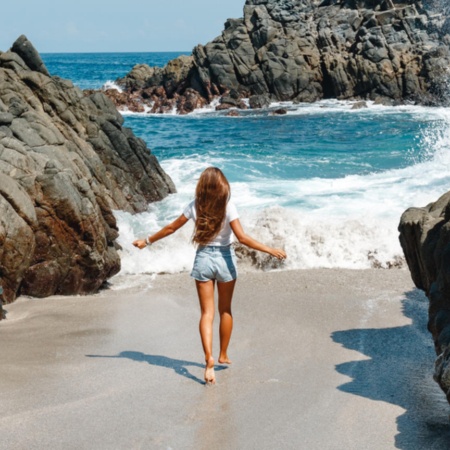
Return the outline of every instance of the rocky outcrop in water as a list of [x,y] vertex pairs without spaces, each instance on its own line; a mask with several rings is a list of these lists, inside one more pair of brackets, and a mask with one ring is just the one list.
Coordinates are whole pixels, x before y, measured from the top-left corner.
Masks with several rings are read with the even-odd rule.
[[56,294],[76,294],[96,291],[107,279],[119,271],[120,262],[115,243],[118,233],[113,210],[118,209],[133,212],[144,211],[150,202],[159,200],[175,190],[173,183],[163,171],[143,140],[136,137],[130,129],[123,127],[123,119],[109,98],[100,93],[86,95],[69,81],[50,76],[38,53],[26,37],[21,36],[8,52],[0,52],[0,284],[4,290],[4,300],[11,302],[18,293],[40,297]]
[[165,112],[175,110],[181,113],[191,112],[216,98],[220,99],[219,109],[248,107],[241,99],[249,98],[251,108],[265,107],[273,100],[311,102],[326,98],[349,99],[370,99],[390,103],[409,101],[432,105],[447,102],[446,94],[450,56],[450,20],[447,16],[449,7],[432,0],[246,0],[243,19],[228,19],[221,35],[208,44],[195,47],[191,56],[181,56],[162,68],[137,65],[125,78],[116,81],[125,89],[120,95],[112,90],[108,92],[117,106],[137,111]]
[[428,328],[433,337],[437,356],[434,377],[445,393],[450,403],[450,191],[433,203],[423,208],[410,208],[402,215],[399,227],[401,244],[415,285],[424,291],[429,299],[429,315]]

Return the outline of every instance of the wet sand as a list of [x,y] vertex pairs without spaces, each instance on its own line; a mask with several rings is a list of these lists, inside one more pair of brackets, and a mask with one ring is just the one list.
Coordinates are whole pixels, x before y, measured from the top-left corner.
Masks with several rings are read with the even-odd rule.
[[[237,285],[234,303],[235,326],[229,353],[233,363],[230,367],[218,364],[216,370],[217,385],[208,388],[203,382],[203,358],[198,331],[199,312],[194,285],[187,274],[159,276],[145,287],[103,291],[98,295],[83,297],[22,298],[7,307],[7,320],[0,324],[1,359],[0,370],[0,449],[387,449],[443,449],[449,446],[449,406],[432,376],[434,356],[431,338],[426,328],[428,302],[424,295],[414,288],[407,270],[317,270],[242,274]],[[214,348],[218,351],[217,318]]]

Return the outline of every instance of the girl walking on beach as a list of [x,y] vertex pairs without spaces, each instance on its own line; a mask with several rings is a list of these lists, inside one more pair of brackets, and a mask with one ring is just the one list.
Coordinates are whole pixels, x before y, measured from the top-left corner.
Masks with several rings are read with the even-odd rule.
[[212,353],[213,323],[215,310],[214,301],[214,289],[217,281],[218,301],[218,308],[220,316],[219,334],[220,338],[220,351],[218,362],[224,364],[230,364],[227,351],[231,336],[233,325],[233,319],[231,309],[232,298],[237,277],[236,258],[232,247],[233,233],[239,242],[253,249],[267,253],[281,260],[286,258],[286,254],[283,250],[269,247],[246,235],[241,225],[236,207],[230,200],[230,186],[226,178],[219,168],[209,167],[202,173],[196,187],[195,198],[177,219],[154,234],[146,238],[134,241],[133,245],[141,249],[174,233],[191,219],[195,222],[195,226],[192,241],[198,246],[191,275],[195,280],[201,311],[201,315],[199,327],[206,364],[204,377],[206,384],[215,384],[214,361]]

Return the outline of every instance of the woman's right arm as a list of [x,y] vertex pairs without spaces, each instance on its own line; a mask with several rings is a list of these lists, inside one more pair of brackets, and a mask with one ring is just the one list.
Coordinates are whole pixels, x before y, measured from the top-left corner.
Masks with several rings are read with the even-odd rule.
[[231,229],[240,243],[249,247],[253,249],[267,253],[281,260],[285,259],[287,256],[284,250],[269,247],[257,241],[245,233],[239,220],[240,219],[234,219],[230,224]]
[[[176,219],[176,220],[169,224],[164,227],[160,230],[154,234],[148,237],[148,241],[152,244],[157,241],[166,237],[174,233],[188,222],[188,218],[183,214]],[[145,239],[138,239],[133,242],[133,245],[140,249],[146,248],[147,244]]]

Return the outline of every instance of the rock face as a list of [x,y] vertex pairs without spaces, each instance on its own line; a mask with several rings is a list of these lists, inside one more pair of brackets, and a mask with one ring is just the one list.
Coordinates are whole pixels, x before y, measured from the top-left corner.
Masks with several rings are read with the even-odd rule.
[[414,282],[417,287],[424,290],[430,302],[428,328],[433,337],[437,356],[434,377],[445,393],[450,403],[450,191],[434,203],[422,208],[410,208],[402,215],[399,227],[401,244]]
[[112,210],[119,209],[134,212],[146,210],[149,202],[159,200],[175,190],[173,183],[163,171],[143,141],[135,136],[130,129],[123,127],[123,119],[111,101],[101,93],[86,95],[69,81],[50,76],[38,53],[25,36],[21,36],[8,52],[0,52],[0,284],[4,290],[3,296],[6,302],[13,301],[18,293],[40,297],[56,294],[76,294],[96,291],[104,281],[119,271],[120,261],[115,245],[117,226]]
[[266,106],[271,100],[311,102],[325,98],[352,99],[384,99],[401,102],[410,101],[425,104],[439,104],[447,102],[445,96],[450,58],[450,19],[446,17],[450,7],[434,0],[246,0],[243,19],[228,19],[221,35],[208,44],[195,47],[190,57],[182,56],[172,61],[164,68],[153,68],[139,64],[124,78],[116,81],[126,89],[121,98],[115,98],[116,105],[133,109],[147,107],[152,112],[164,112],[175,109],[180,113],[186,113],[218,97],[231,97],[234,102],[222,101],[227,107],[242,107],[238,99],[250,97],[250,107]]

